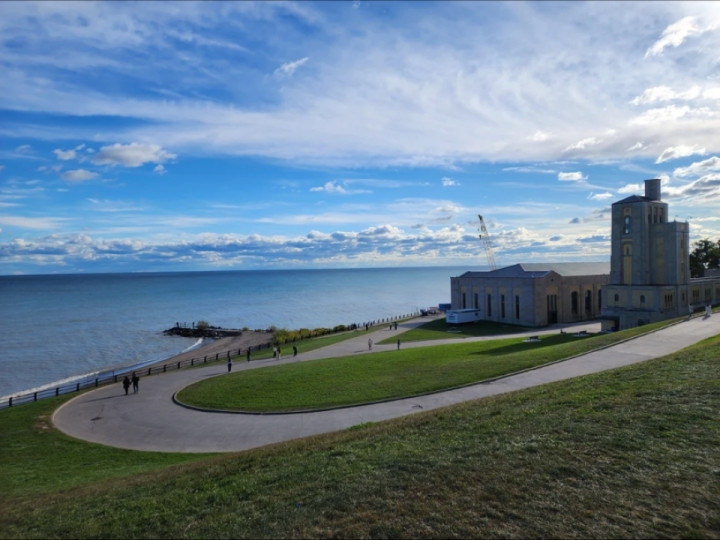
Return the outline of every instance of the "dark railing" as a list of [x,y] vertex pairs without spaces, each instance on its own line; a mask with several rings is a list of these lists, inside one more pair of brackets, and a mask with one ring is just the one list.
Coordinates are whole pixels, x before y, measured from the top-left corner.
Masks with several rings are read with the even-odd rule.
[[[46,389],[18,394],[0,400],[0,409],[33,402],[44,399],[110,384],[121,382],[124,377],[134,371],[141,377],[155,375],[186,367],[190,367],[222,361],[248,354],[247,349],[236,349],[181,361],[161,363],[161,361],[147,367],[121,367],[114,371],[100,374],[96,376]],[[420,314],[414,313],[393,317],[385,318],[365,323],[336,327],[321,334],[303,337],[299,337],[290,342],[336,333],[361,330],[387,324],[403,319],[409,319]],[[251,354],[272,348],[274,343],[266,343],[250,347]]]

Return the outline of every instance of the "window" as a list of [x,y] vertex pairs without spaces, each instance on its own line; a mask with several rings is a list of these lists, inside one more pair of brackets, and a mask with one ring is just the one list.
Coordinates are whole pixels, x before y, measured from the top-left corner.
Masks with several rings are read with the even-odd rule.
[[616,294],[614,296],[614,301],[615,303],[619,302],[619,296],[620,295]]
[[501,318],[505,319],[504,318],[506,317],[505,300],[505,294],[501,295],[501,301],[500,299],[501,305],[500,304],[501,309]]
[[643,305],[644,305],[646,300],[645,295],[641,295],[640,298],[640,304]]
[[487,316],[490,317],[492,316],[492,311],[491,296],[489,293],[487,296]]
[[578,299],[578,295],[577,291],[573,291],[571,295],[571,311],[573,315],[577,315],[578,313],[579,306],[577,305],[579,304]]
[[629,234],[630,232],[630,227],[631,217],[629,216],[625,216],[624,225],[624,234]]
[[519,295],[515,295],[515,318],[519,320],[520,318],[520,299]]
[[591,297],[591,293],[590,291],[586,291],[585,296],[585,310],[586,314],[591,314],[592,310],[592,306],[591,304],[592,300]]
[[474,293],[474,306],[472,306],[476,309],[478,309],[480,308],[479,304],[478,293]]
[[461,307],[462,309],[466,309],[466,293],[462,293],[461,300]]

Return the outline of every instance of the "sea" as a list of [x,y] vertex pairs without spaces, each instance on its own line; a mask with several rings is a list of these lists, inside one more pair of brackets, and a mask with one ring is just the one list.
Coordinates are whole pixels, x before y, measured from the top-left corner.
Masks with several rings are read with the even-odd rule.
[[0,399],[13,395],[50,388],[100,373],[126,370],[160,361],[202,345],[202,340],[164,335],[163,331],[179,324],[189,326],[202,320],[213,326],[235,329],[265,330],[272,327],[289,329],[322,328],[370,322],[415,313],[450,301],[450,278],[464,273],[468,268],[452,267],[386,268],[231,271],[0,276]]

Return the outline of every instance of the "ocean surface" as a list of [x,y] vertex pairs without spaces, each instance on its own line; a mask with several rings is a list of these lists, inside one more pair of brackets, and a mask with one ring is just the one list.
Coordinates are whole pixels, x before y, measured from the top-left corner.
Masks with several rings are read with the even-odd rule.
[[452,267],[190,272],[64,275],[0,276],[0,397],[43,388],[86,375],[160,361],[200,345],[197,339],[164,336],[162,332],[178,323],[189,325],[202,319],[214,326],[229,328],[267,329],[272,326],[289,329],[331,327],[342,324],[358,324],[412,313],[450,301],[450,277],[464,273],[468,268]]

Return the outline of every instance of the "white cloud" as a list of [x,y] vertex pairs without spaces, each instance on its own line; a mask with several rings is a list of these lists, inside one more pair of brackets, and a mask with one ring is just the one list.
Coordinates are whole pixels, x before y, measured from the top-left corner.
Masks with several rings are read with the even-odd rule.
[[680,46],[688,37],[699,35],[704,31],[697,26],[697,17],[691,16],[687,16],[668,26],[663,32],[661,38],[654,43],[646,52],[645,57],[659,55],[669,46],[676,47]]
[[565,148],[565,151],[576,150],[582,150],[587,148],[587,147],[599,144],[600,141],[595,137],[588,137],[570,145]]
[[690,101],[695,99],[704,94],[701,90],[700,86],[696,85],[683,92],[677,92],[666,86],[659,86],[650,88],[645,90],[642,95],[638,96],[631,100],[631,104],[636,105],[642,105],[660,102],[664,102],[678,100]]
[[641,184],[627,184],[618,189],[618,194],[635,194],[644,192],[644,186]]
[[93,163],[99,165],[122,166],[132,168],[141,166],[146,163],[152,163],[161,164],[169,160],[175,159],[176,155],[169,152],[163,149],[159,145],[153,144],[142,144],[134,142],[126,145],[118,143],[108,146],[103,146],[92,158]]
[[628,152],[640,150],[641,150],[646,146],[641,142],[637,142],[632,146],[627,149]]
[[442,180],[442,185],[445,187],[455,186],[459,186],[461,184],[460,183],[453,179],[448,177],[443,177]]
[[347,193],[344,187],[340,186],[336,182],[332,181],[328,181],[322,186],[317,187],[313,187],[309,190],[312,192],[342,193],[342,194]]
[[[4,226],[35,230],[51,230],[57,228],[60,223],[65,220],[64,218],[46,217],[36,218],[38,217],[16,216],[0,215],[0,224]],[[15,241],[23,242],[23,239],[15,239]]]
[[63,179],[69,182],[81,182],[91,180],[96,178],[99,176],[97,173],[93,172],[83,169],[76,169],[65,172],[61,175]]
[[703,155],[706,153],[706,149],[695,146],[680,145],[675,147],[671,147],[664,150],[655,162],[657,164],[674,159],[676,159],[693,155]]
[[558,181],[583,181],[587,180],[587,177],[583,176],[581,172],[558,172]]
[[715,156],[705,160],[693,163],[689,166],[675,169],[673,172],[674,176],[682,178],[690,176],[698,176],[709,172],[720,171],[720,157]]
[[158,164],[153,170],[154,173],[161,175],[163,175],[167,173],[167,171],[163,165],[162,164]]
[[649,125],[666,124],[671,123],[687,115],[693,110],[688,105],[678,106],[672,105],[666,107],[650,109],[629,121],[630,125],[638,125],[645,126]]
[[56,149],[52,151],[57,157],[57,159],[64,161],[70,160],[76,158],[76,150],[72,149],[65,151],[60,149]]
[[286,63],[277,68],[274,73],[275,75],[288,76],[292,76],[297,69],[308,61],[310,57],[305,57],[298,60],[291,62]]
[[613,197],[613,194],[609,192],[606,192],[602,193],[591,193],[588,197],[589,201],[590,200],[602,201],[607,200]]

